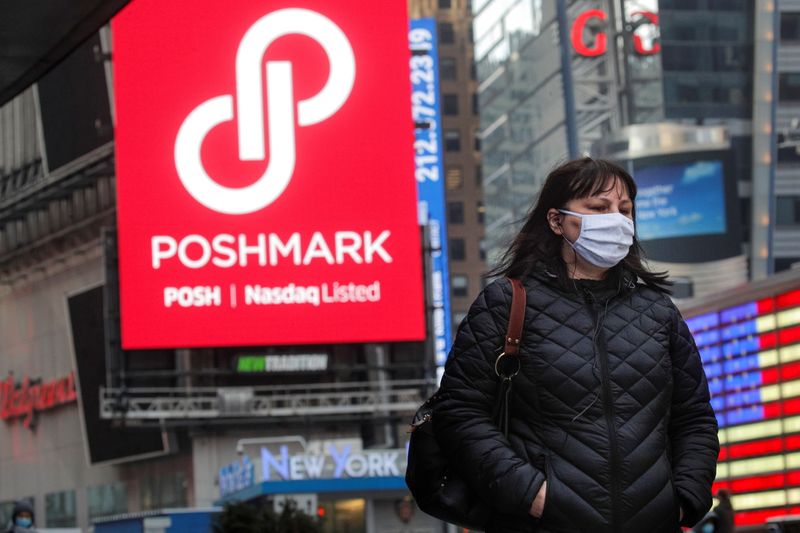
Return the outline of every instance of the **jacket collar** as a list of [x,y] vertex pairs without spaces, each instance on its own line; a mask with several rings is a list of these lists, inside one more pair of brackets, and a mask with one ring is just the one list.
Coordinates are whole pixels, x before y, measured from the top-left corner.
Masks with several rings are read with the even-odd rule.
[[[536,264],[531,273],[531,277],[539,281],[557,288],[563,291],[574,293],[576,292],[574,284],[570,284],[565,287],[561,282],[555,268],[543,262],[540,262]],[[625,294],[634,290],[638,280],[638,276],[623,265],[622,264],[609,272],[609,276],[614,276],[618,282],[616,290],[610,290],[609,297],[613,297],[621,294]]]

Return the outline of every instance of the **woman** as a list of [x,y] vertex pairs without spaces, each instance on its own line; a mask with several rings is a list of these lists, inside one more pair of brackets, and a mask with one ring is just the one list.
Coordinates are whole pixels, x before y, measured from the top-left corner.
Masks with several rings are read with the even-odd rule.
[[527,303],[518,374],[514,379],[508,439],[491,420],[499,382],[493,368],[506,330],[511,299],[511,284],[502,277],[490,284],[476,300],[459,329],[446,368],[433,418],[437,439],[463,477],[496,511],[486,532],[609,532],[654,533],[679,531],[679,525],[692,526],[711,506],[711,490],[719,447],[716,422],[700,357],[688,328],[668,295],[666,276],[645,269],[634,233],[636,184],[623,168],[605,161],[585,158],[561,165],[548,176],[538,200],[494,274],[520,279],[526,287]]

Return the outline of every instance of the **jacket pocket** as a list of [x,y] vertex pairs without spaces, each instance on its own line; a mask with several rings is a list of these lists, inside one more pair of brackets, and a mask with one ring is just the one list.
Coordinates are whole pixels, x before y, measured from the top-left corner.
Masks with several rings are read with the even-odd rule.
[[552,487],[554,479],[550,458],[549,456],[544,456],[545,476],[547,482],[545,490],[545,501],[541,518],[542,521],[546,520],[548,514],[548,510],[551,506],[551,501]]

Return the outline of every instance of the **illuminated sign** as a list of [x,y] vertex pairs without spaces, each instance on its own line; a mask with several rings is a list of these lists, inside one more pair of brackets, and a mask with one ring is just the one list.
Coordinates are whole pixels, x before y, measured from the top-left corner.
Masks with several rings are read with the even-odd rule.
[[233,462],[221,468],[219,472],[219,484],[221,497],[224,497],[235,492],[252,486],[255,482],[255,468],[250,458],[245,454],[241,459]]
[[0,419],[7,421],[22,417],[24,427],[29,428],[33,427],[37,413],[55,408],[59,406],[77,401],[74,371],[65,377],[42,383],[42,379],[30,379],[26,374],[20,382],[16,382],[11,374],[4,381],[0,382]]
[[720,429],[719,434],[721,447],[714,490],[726,488],[732,491],[737,526],[761,524],[769,517],[789,513],[800,503],[800,378],[800,289],[748,302],[687,318],[687,324],[692,331],[702,359]]
[[[608,23],[608,15],[600,9],[592,9],[579,14],[573,24],[570,36],[573,47],[578,54],[585,57],[595,57],[605,54],[607,50],[608,38],[605,30],[601,29],[606,27]],[[644,56],[658,54],[660,50],[660,43],[654,40],[648,44],[638,32],[633,32],[633,46],[636,54]],[[653,12],[632,12],[630,23],[640,28],[644,26],[658,26],[658,15]],[[594,29],[594,42],[587,42],[586,34],[589,27]]]
[[308,354],[251,355],[242,355],[237,357],[237,371],[243,373],[271,373],[294,372],[316,372],[328,370],[328,354],[324,353],[310,353]]
[[450,303],[450,288],[448,258],[447,222],[445,208],[445,193],[442,148],[442,138],[436,20],[432,18],[412,20],[409,34],[412,93],[412,112],[416,128],[414,145],[420,221],[428,227],[430,240],[431,302],[433,309],[433,325],[434,355],[437,366],[443,367],[452,341]]
[[130,349],[206,346],[301,344],[422,340],[425,336],[422,265],[414,178],[414,131],[409,111],[408,26],[405,6],[397,3],[244,0],[232,6],[219,0],[168,3],[151,0],[136,0],[113,20],[115,82],[121,321],[123,347]]
[[290,455],[288,446],[281,446],[277,455],[273,454],[266,448],[261,447],[262,481],[320,479],[390,477],[403,476],[405,472],[406,454],[405,449],[354,451],[352,445],[338,446],[330,443],[323,454],[300,454]]

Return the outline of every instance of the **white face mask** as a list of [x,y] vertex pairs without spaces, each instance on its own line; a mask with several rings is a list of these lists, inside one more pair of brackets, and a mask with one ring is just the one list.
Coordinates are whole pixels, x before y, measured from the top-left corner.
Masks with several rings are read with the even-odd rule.
[[600,268],[611,268],[617,264],[626,257],[633,242],[634,230],[634,222],[629,218],[619,213],[595,214],[583,214],[565,210],[558,210],[562,213],[581,218],[581,228],[579,236],[574,243],[565,238],[575,251],[588,262]]

